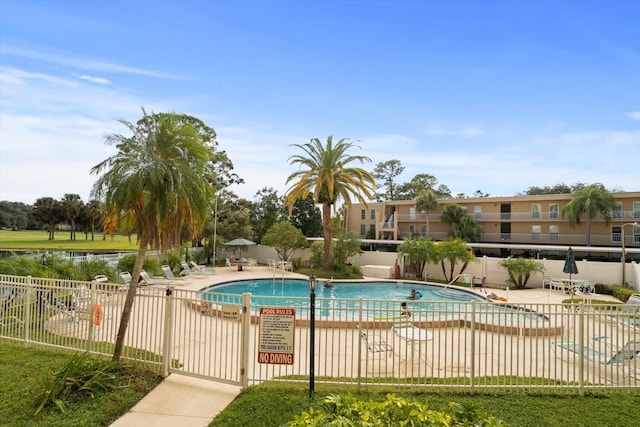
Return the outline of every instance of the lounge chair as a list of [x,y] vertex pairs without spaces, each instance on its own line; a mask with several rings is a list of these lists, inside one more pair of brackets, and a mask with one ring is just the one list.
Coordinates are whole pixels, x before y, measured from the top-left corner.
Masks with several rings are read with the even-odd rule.
[[132,280],[132,275],[127,271],[123,272],[122,272],[119,274],[125,285],[125,286],[129,286]]
[[415,349],[415,345],[424,342],[434,339],[433,336],[429,331],[416,327],[411,320],[411,316],[401,316],[394,318],[393,330],[396,336],[401,340],[411,345],[411,356],[412,360]]
[[161,268],[164,274],[165,278],[171,282],[182,282],[184,283],[186,279],[183,277],[176,277],[173,273],[170,266],[168,265],[162,265]]
[[390,358],[393,352],[393,347],[389,344],[386,341],[383,337],[378,334],[368,333],[364,331],[360,331],[360,337],[366,344],[367,349],[369,353],[377,354],[387,353]]
[[105,275],[97,275],[94,277],[94,281],[97,283],[104,284],[109,282],[109,280],[107,276]]
[[625,312],[625,314],[640,314],[640,295],[639,293],[635,293],[631,295],[627,301],[623,306],[623,312]]
[[631,295],[625,304],[622,305],[622,313],[616,314],[612,316],[616,322],[623,326],[638,329],[640,329],[640,294],[636,293]]
[[57,315],[61,315],[69,318],[70,321],[77,322],[78,320],[76,313],[76,305],[72,297],[64,298],[59,298],[55,296],[53,290],[46,291],[41,297],[44,307],[51,312]]
[[159,284],[152,278],[150,276],[145,270],[141,270],[140,272],[140,276],[142,280],[143,281],[139,282],[139,286],[146,285],[152,286],[157,285]]
[[208,267],[204,265],[199,265],[194,262],[195,261],[190,261],[191,270],[194,272],[197,272],[205,274],[208,273],[215,273],[216,271],[216,267]]
[[411,320],[412,319],[408,316],[395,317],[393,326],[394,332],[400,339],[408,341],[425,341],[432,340],[433,336],[430,332],[420,328],[416,327]]
[[186,276],[190,275],[194,273],[198,274],[198,272],[196,272],[191,269],[186,261],[181,261],[181,267],[180,276]]
[[[623,373],[622,379],[635,375],[635,359],[640,356],[640,340],[636,341],[630,341],[611,354],[601,351],[602,345],[595,349],[591,347],[584,346],[581,348],[579,344],[571,341],[557,341],[552,343],[556,352],[556,356],[567,359],[567,355],[579,356],[582,355],[585,360],[608,367],[614,367],[616,371]],[[594,344],[606,342],[607,337],[593,337]]]

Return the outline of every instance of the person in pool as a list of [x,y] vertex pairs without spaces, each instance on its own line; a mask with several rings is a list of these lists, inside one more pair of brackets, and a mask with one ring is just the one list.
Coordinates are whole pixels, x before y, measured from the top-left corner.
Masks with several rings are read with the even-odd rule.
[[408,310],[406,302],[402,302],[401,305],[401,311],[400,316],[403,317],[411,317],[411,312]]
[[408,299],[419,299],[419,295],[417,293],[415,288],[412,288],[408,297]]

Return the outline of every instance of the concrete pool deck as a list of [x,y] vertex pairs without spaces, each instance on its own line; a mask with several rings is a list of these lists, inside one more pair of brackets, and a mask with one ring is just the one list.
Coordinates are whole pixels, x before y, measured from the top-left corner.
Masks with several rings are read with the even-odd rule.
[[[191,427],[208,425],[210,421],[237,397],[241,390],[239,386],[181,375],[171,374],[128,412],[111,425],[115,427],[156,426],[160,427],[177,426]],[[305,279],[306,276],[295,273],[281,271],[266,267],[251,267],[242,271],[221,267],[215,273],[192,275],[183,284],[177,285],[180,289],[199,290],[212,284],[236,280],[279,277]],[[507,290],[498,287],[486,289],[488,293],[494,292],[498,296],[507,298],[509,302],[533,304],[560,303],[570,296],[562,292],[545,289]],[[610,295],[593,295],[592,298],[605,301],[620,302]],[[369,280],[381,280],[374,277],[364,277]],[[480,293],[484,295],[483,291],[474,290]]]

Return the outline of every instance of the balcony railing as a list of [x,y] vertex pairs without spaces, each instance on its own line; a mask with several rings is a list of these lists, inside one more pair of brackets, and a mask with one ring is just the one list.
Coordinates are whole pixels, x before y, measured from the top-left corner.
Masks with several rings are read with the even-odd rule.
[[[497,221],[522,221],[526,222],[537,221],[558,221],[567,222],[566,218],[563,219],[559,212],[513,212],[491,213],[474,212],[468,214],[478,221],[482,222]],[[604,222],[607,215],[612,224],[625,221],[636,221],[640,220],[640,211],[616,211],[605,215],[599,214],[591,221],[596,222]],[[427,221],[427,215],[423,213],[418,213],[414,214],[397,214],[398,222],[413,222],[418,223]],[[439,222],[441,217],[441,213],[428,213],[428,221]]]
[[[567,245],[586,246],[586,235],[571,234],[573,235],[565,235],[557,233],[483,233],[480,242],[485,243],[500,243],[504,242],[509,243],[534,244]],[[599,246],[621,247],[620,235],[618,233],[616,241],[615,235],[599,235],[591,234],[591,245]],[[434,240],[438,241],[447,239],[449,236],[449,232],[430,232],[428,236],[423,232],[398,231],[397,235],[399,240],[410,237],[429,237]],[[634,247],[640,247],[640,235],[631,236],[625,235],[625,247],[629,248]]]

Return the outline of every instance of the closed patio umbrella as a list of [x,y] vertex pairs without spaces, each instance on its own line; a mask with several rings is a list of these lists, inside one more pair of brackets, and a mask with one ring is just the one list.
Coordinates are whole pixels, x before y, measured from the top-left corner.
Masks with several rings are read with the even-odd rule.
[[569,277],[571,289],[571,297],[573,301],[573,286],[571,280],[572,274],[578,274],[578,270],[575,258],[572,248],[573,247],[569,247],[566,257],[565,262],[563,269],[563,273],[569,274]]

